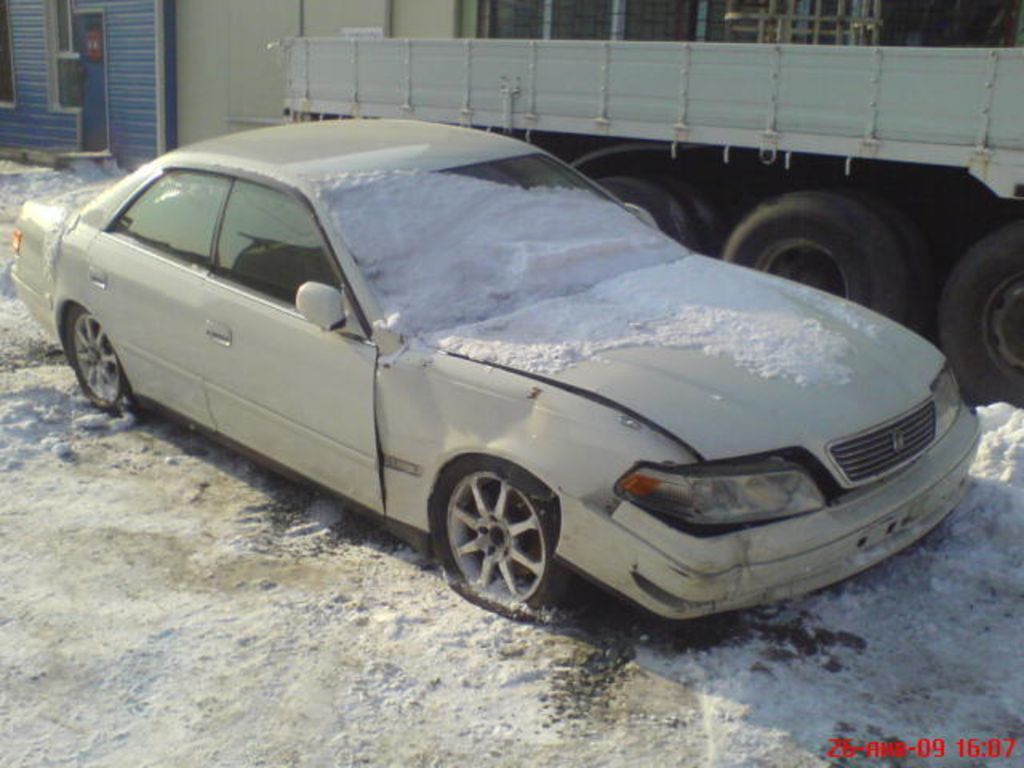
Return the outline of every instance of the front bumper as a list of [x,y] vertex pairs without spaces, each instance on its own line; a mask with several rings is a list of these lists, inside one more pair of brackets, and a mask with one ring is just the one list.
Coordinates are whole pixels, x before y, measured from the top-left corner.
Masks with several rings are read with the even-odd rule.
[[889,557],[926,535],[952,511],[965,492],[969,469],[977,449],[979,429],[976,417],[965,408],[949,431],[908,469],[878,484],[846,494],[836,504],[818,512],[720,536],[700,538],[682,533],[628,502],[622,502],[610,516],[572,499],[562,499],[562,526],[557,555],[567,563],[651,611],[670,618],[687,618],[754,605],[803,594],[845,579]]

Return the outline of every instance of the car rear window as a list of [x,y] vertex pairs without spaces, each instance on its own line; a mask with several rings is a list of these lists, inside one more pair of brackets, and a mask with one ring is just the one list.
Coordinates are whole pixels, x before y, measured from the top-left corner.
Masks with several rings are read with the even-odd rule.
[[231,183],[227,178],[211,174],[180,171],[173,171],[165,174],[144,191],[115,222],[113,230],[168,255],[193,263],[208,264],[218,216]]

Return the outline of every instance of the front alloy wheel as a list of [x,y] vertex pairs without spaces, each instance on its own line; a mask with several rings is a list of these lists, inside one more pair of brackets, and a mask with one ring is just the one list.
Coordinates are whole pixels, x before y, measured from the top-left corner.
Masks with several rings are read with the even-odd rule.
[[476,592],[492,594],[499,599],[526,602],[537,593],[548,566],[548,545],[540,516],[529,497],[493,472],[476,472],[464,478],[456,485],[448,504],[447,515],[448,541],[453,558],[461,575]]
[[577,602],[585,592],[583,585],[554,557],[561,525],[558,497],[539,479],[514,464],[484,455],[470,455],[458,459],[443,472],[430,502],[431,532],[434,550],[440,557],[454,589],[472,602],[500,613],[515,605],[526,605],[531,608],[562,606]]

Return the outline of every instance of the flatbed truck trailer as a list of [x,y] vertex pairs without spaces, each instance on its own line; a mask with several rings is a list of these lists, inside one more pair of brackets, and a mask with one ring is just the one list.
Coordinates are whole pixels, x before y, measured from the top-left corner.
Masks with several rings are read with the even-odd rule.
[[294,120],[337,118],[408,118],[462,125],[517,134],[583,171],[621,199],[647,209],[664,231],[693,250],[810,284],[868,306],[931,337],[944,348],[969,398],[976,402],[1008,401],[1024,406],[1024,49],[917,48],[657,42],[518,40],[353,40],[338,38],[291,38],[282,42],[287,78],[285,112]]

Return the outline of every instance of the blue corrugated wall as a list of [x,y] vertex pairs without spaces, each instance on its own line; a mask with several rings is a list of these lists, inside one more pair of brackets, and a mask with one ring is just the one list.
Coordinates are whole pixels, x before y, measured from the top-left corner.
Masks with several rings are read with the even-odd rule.
[[45,41],[45,13],[43,0],[8,0],[15,75],[15,109],[0,108],[0,146],[39,149],[57,149],[72,150],[78,148],[78,123],[76,114],[51,112],[49,102],[47,57]]
[[[105,16],[110,149],[122,165],[131,167],[150,159],[158,154],[156,58],[156,2],[152,0],[75,0],[75,10],[103,10]],[[0,109],[0,146],[71,150],[79,148],[77,115],[52,112],[49,105],[44,17],[44,0],[8,0],[11,16],[15,70],[17,109]]]
[[75,10],[105,10],[107,46],[107,78],[111,151],[123,165],[134,166],[157,155],[157,110],[155,6],[154,0],[75,0]]

